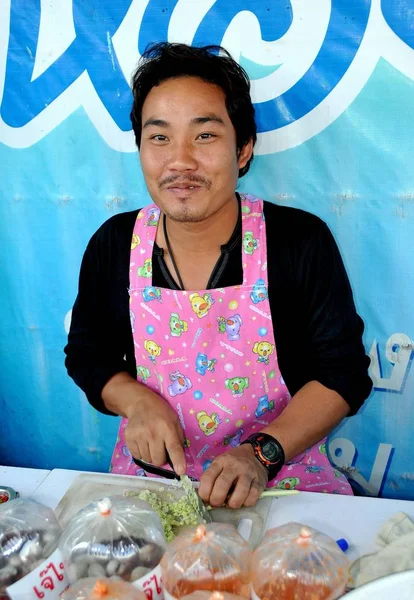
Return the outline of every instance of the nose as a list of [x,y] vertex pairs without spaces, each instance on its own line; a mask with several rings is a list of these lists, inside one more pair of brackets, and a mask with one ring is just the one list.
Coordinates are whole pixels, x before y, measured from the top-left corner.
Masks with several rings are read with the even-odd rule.
[[171,153],[169,162],[168,166],[171,171],[186,172],[190,171],[195,171],[198,166],[197,162],[194,156],[193,149],[190,144],[185,141],[176,141],[171,149]]

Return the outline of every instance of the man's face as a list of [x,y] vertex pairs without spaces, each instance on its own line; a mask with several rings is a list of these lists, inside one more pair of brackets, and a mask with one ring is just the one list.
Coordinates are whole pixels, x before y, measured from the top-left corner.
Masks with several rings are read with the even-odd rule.
[[154,202],[173,220],[183,222],[200,222],[219,211],[225,204],[234,199],[234,193],[237,182],[239,169],[246,165],[252,153],[251,142],[237,156],[235,131],[226,109],[224,92],[218,87],[195,77],[181,77],[168,80],[153,88],[148,95],[143,105],[140,159],[147,187]]

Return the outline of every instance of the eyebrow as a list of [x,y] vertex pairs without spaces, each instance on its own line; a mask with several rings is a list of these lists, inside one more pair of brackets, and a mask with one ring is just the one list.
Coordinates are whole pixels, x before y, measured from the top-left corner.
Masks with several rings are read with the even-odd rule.
[[[214,122],[219,124],[224,125],[224,122],[222,118],[215,114],[207,114],[209,115],[197,117],[191,120],[191,124],[198,125],[205,124],[210,122]],[[148,128],[146,127],[152,126],[164,128],[168,128],[171,124],[162,119],[153,118],[149,118],[143,125],[143,129]]]
[[215,114],[208,114],[208,115],[201,117],[194,118],[192,121],[193,124],[203,124],[211,122],[220,123],[218,124],[224,125],[224,122],[222,118]]
[[170,124],[166,121],[161,119],[151,118],[144,123],[143,128],[144,129],[149,126],[154,126],[158,127],[167,128]]

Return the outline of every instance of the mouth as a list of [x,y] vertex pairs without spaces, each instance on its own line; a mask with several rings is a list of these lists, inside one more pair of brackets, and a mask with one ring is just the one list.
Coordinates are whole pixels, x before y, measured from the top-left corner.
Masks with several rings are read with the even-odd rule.
[[171,184],[166,187],[166,191],[175,196],[178,196],[178,198],[187,198],[200,191],[203,187],[201,183],[197,183],[193,181],[179,181],[181,182],[175,181],[177,182]]
[[189,182],[187,183],[175,183],[167,187],[167,191],[181,197],[185,196],[186,197],[191,195],[202,189],[202,185]]

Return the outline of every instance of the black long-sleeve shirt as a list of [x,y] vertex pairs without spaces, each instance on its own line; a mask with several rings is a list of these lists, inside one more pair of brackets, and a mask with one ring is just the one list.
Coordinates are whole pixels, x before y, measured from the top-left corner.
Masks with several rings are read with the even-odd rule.
[[[362,342],[363,324],[356,312],[348,279],[336,244],[327,226],[317,217],[306,212],[265,202],[264,211],[266,220],[269,298],[279,366],[289,392],[293,395],[308,382],[314,380],[339,393],[350,406],[350,414],[355,414],[371,391],[372,383],[368,375],[369,358],[365,354]],[[103,413],[111,414],[105,407],[100,393],[110,378],[119,372],[126,371],[136,378],[136,367],[132,334],[129,316],[129,266],[131,239],[138,210],[114,216],[104,223],[92,237],[84,254],[80,273],[78,294],[73,308],[71,327],[65,353],[68,373],[85,393],[91,405]],[[222,247],[221,257],[210,279],[210,289],[242,284],[242,229],[240,218],[229,242]],[[163,260],[163,250],[154,245],[152,285],[163,288],[177,288]]]

